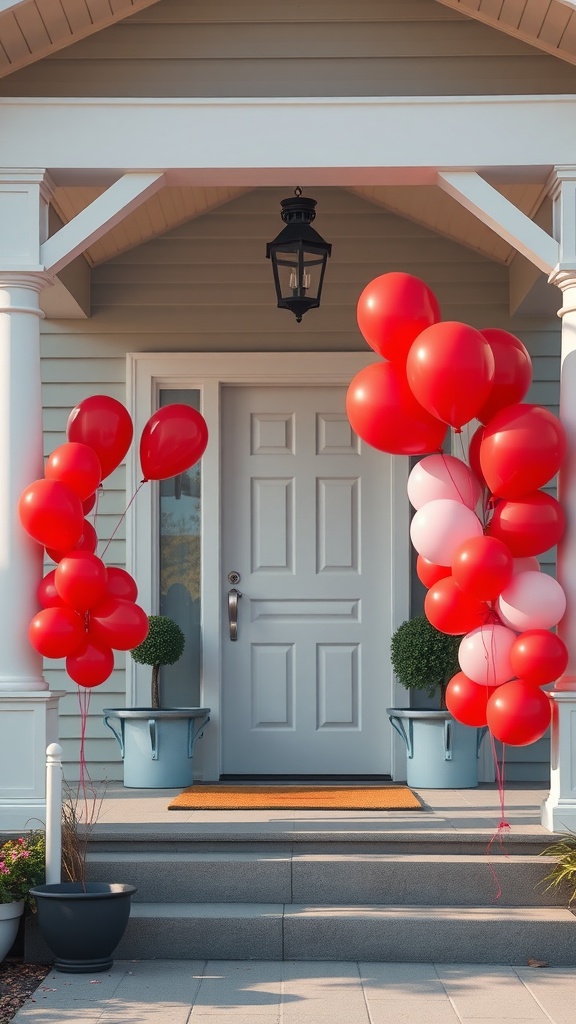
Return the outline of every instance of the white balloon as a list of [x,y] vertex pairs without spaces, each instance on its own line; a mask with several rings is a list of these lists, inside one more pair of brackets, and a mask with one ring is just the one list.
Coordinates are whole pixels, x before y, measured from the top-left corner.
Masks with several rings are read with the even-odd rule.
[[473,475],[470,469],[462,460],[450,455],[434,454],[424,458],[414,466],[409,477],[407,487],[409,500],[415,509],[419,509],[427,502],[440,499],[449,499],[458,501],[471,509],[475,508],[482,493],[480,485]]
[[461,502],[449,499],[437,499],[427,503],[414,514],[410,529],[411,540],[418,553],[437,565],[450,566],[455,550],[466,540],[483,534],[483,527],[475,513]]
[[563,616],[566,608],[566,598],[563,588],[554,578],[544,573],[533,571],[525,571],[514,575],[509,585],[504,589],[497,602],[497,611],[504,624],[520,632],[532,629],[548,629],[556,625]]
[[497,623],[488,623],[468,633],[462,640],[459,647],[458,658],[462,672],[476,683],[493,687],[510,680],[515,675],[510,662],[510,651],[518,635],[515,631]]

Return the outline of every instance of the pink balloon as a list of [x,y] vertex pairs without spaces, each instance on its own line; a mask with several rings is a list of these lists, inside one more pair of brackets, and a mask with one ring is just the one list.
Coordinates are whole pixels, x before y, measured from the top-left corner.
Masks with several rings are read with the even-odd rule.
[[495,364],[490,345],[480,332],[462,322],[444,321],[425,328],[413,343],[408,354],[406,370],[409,385],[417,401],[434,416],[458,429],[473,419],[489,395],[494,380]]
[[488,623],[468,633],[461,642],[459,647],[458,658],[462,670],[473,682],[490,687],[495,687],[513,678],[515,674],[510,661],[510,653],[517,636],[514,631],[500,624]]
[[409,500],[415,509],[419,509],[429,501],[445,498],[458,501],[473,510],[481,495],[481,487],[469,468],[462,460],[448,454],[433,454],[424,458],[414,466],[409,477],[407,487]]
[[548,629],[557,624],[563,616],[566,608],[566,598],[563,588],[554,578],[544,573],[529,571],[519,573],[513,577],[510,583],[498,598],[497,607],[498,614],[504,623],[519,632],[535,629]]
[[438,565],[450,565],[456,549],[466,540],[475,536],[481,536],[483,532],[482,524],[473,511],[460,502],[449,499],[438,499],[427,503],[415,513],[409,530],[414,548],[427,559]]

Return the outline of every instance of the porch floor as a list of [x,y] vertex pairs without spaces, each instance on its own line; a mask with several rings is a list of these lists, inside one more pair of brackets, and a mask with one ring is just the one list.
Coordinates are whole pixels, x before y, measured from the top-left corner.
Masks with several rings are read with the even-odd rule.
[[233,811],[168,811],[167,806],[177,790],[126,789],[119,783],[108,783],[100,792],[102,801],[94,833],[127,837],[141,833],[161,834],[169,831],[171,836],[228,839],[260,838],[266,841],[302,838],[320,840],[344,833],[361,841],[385,837],[417,840],[423,833],[432,834],[439,840],[453,841],[457,836],[492,838],[502,818],[511,825],[506,840],[525,842],[531,837],[543,837],[551,835],[540,823],[540,807],[548,792],[548,786],[541,784],[509,783],[504,790],[504,815],[501,814],[499,790],[495,784],[481,784],[477,789],[416,791],[423,804],[422,811],[253,810]]

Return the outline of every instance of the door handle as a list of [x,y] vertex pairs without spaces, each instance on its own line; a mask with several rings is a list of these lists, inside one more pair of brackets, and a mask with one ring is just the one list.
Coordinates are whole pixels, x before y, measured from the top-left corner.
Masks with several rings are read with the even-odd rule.
[[231,588],[228,593],[228,607],[229,627],[230,641],[236,641],[238,636],[238,599],[243,595],[235,588]]

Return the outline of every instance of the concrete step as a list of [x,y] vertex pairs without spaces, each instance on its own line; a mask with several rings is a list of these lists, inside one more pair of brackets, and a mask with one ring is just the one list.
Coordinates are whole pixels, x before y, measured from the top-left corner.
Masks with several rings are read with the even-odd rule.
[[277,903],[320,904],[446,905],[463,906],[492,905],[517,907],[566,905],[565,894],[553,890],[547,891],[543,880],[550,870],[552,862],[545,858],[514,854],[509,856],[436,854],[310,853],[266,850],[258,853],[242,851],[175,853],[151,851],[147,853],[94,853],[89,858],[89,880],[128,882],[138,887],[134,902],[185,903]]
[[571,912],[558,908],[419,907],[283,905],[275,904],[156,904],[134,904],[127,930],[115,954],[118,959],[192,959],[341,960],[455,963],[488,963],[526,965],[529,959],[541,960],[553,966],[573,966],[576,961],[576,923]]

